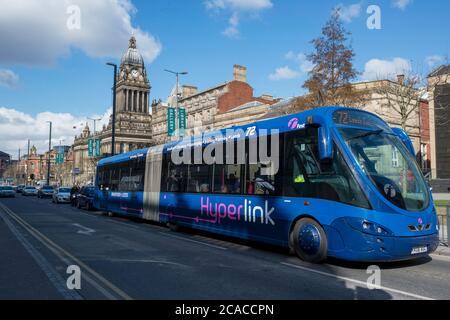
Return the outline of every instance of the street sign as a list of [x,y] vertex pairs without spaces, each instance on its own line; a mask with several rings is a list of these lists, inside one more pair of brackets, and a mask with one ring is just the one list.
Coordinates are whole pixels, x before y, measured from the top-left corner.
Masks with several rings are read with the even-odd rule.
[[182,108],[179,108],[179,134],[180,136],[184,136],[186,128],[186,109]]
[[56,164],[63,164],[64,162],[64,153],[62,153],[58,152],[56,155]]
[[174,136],[176,129],[176,113],[175,108],[168,107],[168,136]]
[[96,141],[95,139],[95,153],[96,157],[100,157],[101,155],[101,142],[98,138]]
[[81,171],[80,168],[74,168],[72,171],[73,175],[79,175]]
[[88,157],[93,157],[93,147],[94,149],[93,143],[93,139],[88,139]]

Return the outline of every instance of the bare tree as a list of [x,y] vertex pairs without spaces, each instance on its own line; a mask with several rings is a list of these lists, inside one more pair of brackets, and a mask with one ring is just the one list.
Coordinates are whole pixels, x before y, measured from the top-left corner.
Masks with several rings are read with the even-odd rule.
[[446,126],[450,125],[450,118],[449,114],[450,110],[450,65],[443,65],[432,72],[429,76],[428,91],[431,95],[430,98],[434,100],[434,109],[435,121],[436,125],[441,126]]

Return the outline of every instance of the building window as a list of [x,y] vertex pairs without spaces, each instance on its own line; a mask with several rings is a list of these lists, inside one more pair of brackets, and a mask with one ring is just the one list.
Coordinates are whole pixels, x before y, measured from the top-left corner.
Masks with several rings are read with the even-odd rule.
[[399,167],[399,161],[398,152],[397,148],[394,147],[392,154],[392,167],[397,168]]

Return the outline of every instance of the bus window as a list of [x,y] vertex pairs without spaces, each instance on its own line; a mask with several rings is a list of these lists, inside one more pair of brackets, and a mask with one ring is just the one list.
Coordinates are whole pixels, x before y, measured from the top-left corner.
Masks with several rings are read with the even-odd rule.
[[188,171],[188,166],[186,165],[180,165],[176,166],[171,163],[169,164],[168,173],[167,188],[167,192],[185,192],[186,190],[187,175]]
[[130,173],[130,168],[128,167],[124,167],[120,168],[120,182],[118,187],[118,191],[125,192],[129,191]]
[[111,169],[110,187],[110,191],[117,191],[119,190],[120,176],[120,167],[114,166],[112,166]]
[[144,191],[144,186],[145,164],[145,157],[141,157],[133,161],[132,164],[129,182],[129,190],[132,192],[140,192]]
[[189,165],[189,172],[187,188],[187,193],[210,193],[210,182],[209,165]]
[[241,165],[228,165],[218,164],[214,166],[214,193],[225,194],[241,194]]
[[271,175],[262,175],[262,169],[266,166],[262,164],[251,164],[247,166],[246,189],[246,193],[249,195],[276,195],[278,190],[277,191],[275,180],[275,176]]
[[308,129],[287,134],[286,143],[286,155],[284,186],[285,184],[284,194],[289,197],[301,197],[322,199],[344,203],[365,208],[370,208],[369,204],[350,170],[337,146],[334,144],[334,154],[332,162],[324,164],[319,161],[318,152],[317,129],[313,128]]

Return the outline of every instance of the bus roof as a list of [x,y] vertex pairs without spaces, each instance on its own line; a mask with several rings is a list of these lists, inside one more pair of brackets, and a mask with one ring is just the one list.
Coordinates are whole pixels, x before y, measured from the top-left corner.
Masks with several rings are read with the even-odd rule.
[[[381,118],[376,115],[360,109],[334,106],[335,107],[322,107],[304,111],[294,114],[273,118],[264,119],[251,123],[239,126],[234,126],[214,131],[207,132],[202,135],[190,136],[186,141],[180,140],[167,143],[162,147],[165,152],[170,151],[176,148],[184,148],[200,144],[205,145],[219,141],[216,137],[222,137],[222,141],[227,141],[227,130],[233,130],[237,134],[228,138],[233,139],[240,139],[246,137],[248,128],[254,128],[257,133],[260,130],[276,130],[280,133],[302,128],[307,124],[308,118],[312,117],[311,119],[313,123],[320,123],[330,125],[334,125],[332,115],[337,111],[357,111],[372,115],[384,122]],[[118,155],[100,160],[98,164],[100,166],[108,164],[129,161],[130,159],[142,157],[146,155],[149,148],[145,148]]]

